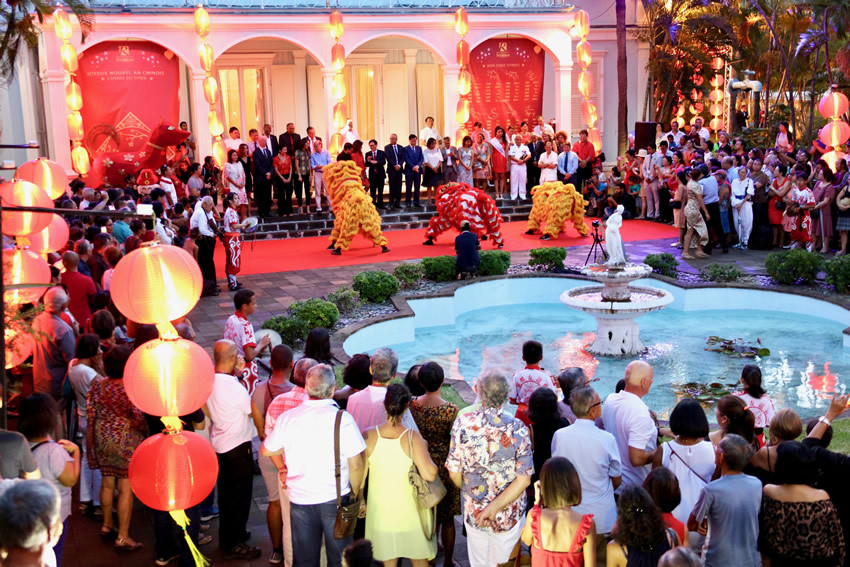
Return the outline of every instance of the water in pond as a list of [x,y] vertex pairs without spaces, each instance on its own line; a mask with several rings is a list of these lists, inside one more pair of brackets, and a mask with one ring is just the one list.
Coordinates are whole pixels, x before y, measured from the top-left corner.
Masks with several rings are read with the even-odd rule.
[[[686,384],[695,382],[703,384],[720,383],[726,385],[738,381],[743,364],[754,363],[762,368],[764,386],[778,408],[793,407],[805,418],[823,414],[834,391],[844,392],[850,372],[850,353],[843,353],[842,325],[825,319],[760,311],[740,311],[724,310],[688,312],[666,309],[639,318],[642,340],[649,350],[640,357],[654,366],[654,385],[644,401],[664,419],[678,400],[685,395]],[[501,370],[509,376],[522,366],[521,353],[523,341],[534,339],[544,344],[543,368],[557,375],[562,368],[581,366],[598,380],[593,385],[603,397],[612,392],[631,358],[597,358],[584,352],[583,347],[593,341],[596,325],[595,318],[559,304],[524,304],[478,310],[459,316],[455,325],[417,330],[414,343],[386,344],[399,353],[399,370],[404,373],[411,365],[430,360],[440,363],[449,378],[471,381],[488,370]],[[744,359],[705,350],[707,337],[712,335],[730,339],[739,337],[754,344],[758,338],[772,353],[764,358]],[[713,402],[705,395],[705,405],[710,421],[714,421]]]

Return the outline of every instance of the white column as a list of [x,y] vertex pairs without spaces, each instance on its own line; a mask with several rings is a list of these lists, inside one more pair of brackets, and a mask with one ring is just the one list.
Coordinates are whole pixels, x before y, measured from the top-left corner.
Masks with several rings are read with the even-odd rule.
[[[203,82],[206,76],[204,72],[190,69],[192,85],[191,83],[190,111],[192,115],[193,130],[196,146],[195,155],[198,162],[203,163],[203,159],[207,156],[212,154],[212,136],[209,127],[208,115],[210,110],[210,107],[204,95]],[[226,131],[222,136],[226,136]]]
[[461,125],[457,122],[456,115],[457,103],[459,98],[458,85],[458,78],[460,70],[460,66],[456,64],[442,65],[443,75],[443,104],[444,114],[442,124],[442,135],[451,137],[453,145],[455,141],[454,137],[457,130]]
[[295,83],[296,97],[295,120],[298,129],[304,131],[310,125],[306,123],[308,115],[308,95],[307,84],[306,61],[306,51],[296,49],[293,53],[295,68]]
[[332,82],[336,72],[333,68],[322,68],[323,90],[326,103],[326,117],[328,130],[325,134],[324,143],[324,148],[327,149],[330,147],[330,141],[331,137],[336,131],[333,122],[333,110],[336,100],[333,95]]
[[[69,172],[73,171],[72,165],[69,133],[67,125],[67,109],[65,97],[65,84],[66,74],[61,65],[58,69],[48,68],[41,73],[41,81],[44,95],[46,124],[50,158],[63,166]],[[86,100],[86,92],[82,93],[84,105]]]
[[572,94],[571,82],[572,74],[572,64],[563,65],[556,63],[554,64],[555,92],[556,130],[563,130],[569,135],[572,129],[571,118]]
[[[417,49],[404,49],[403,51],[407,73],[408,85],[408,112],[410,133],[418,135],[419,131],[417,118],[418,114],[417,95],[416,68],[416,63]],[[399,134],[401,143],[406,143],[407,136]]]

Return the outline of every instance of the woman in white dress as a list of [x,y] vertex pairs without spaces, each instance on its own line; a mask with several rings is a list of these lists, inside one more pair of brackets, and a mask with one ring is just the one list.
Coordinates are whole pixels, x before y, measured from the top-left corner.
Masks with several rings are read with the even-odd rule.
[[543,154],[539,158],[537,164],[541,171],[540,176],[540,184],[557,181],[557,170],[558,154],[553,151],[553,144],[551,141],[547,141],[544,146],[545,150]]
[[235,150],[229,150],[227,156],[228,158],[224,168],[225,183],[229,192],[237,193],[238,199],[238,206],[240,214],[240,220],[246,216],[248,205],[247,195],[245,189],[246,178],[243,166],[239,163],[238,152]]

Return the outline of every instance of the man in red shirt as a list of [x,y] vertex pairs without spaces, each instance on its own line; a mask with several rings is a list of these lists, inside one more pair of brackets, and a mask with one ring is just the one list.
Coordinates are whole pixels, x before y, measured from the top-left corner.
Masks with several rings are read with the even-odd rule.
[[577,190],[581,190],[585,183],[593,175],[593,162],[598,155],[592,143],[588,141],[588,131],[584,129],[580,131],[580,140],[573,145],[572,150],[577,156],[579,160],[579,166],[577,170],[576,175],[578,182]]
[[63,254],[62,261],[65,271],[61,276],[61,283],[66,287],[70,300],[68,308],[79,324],[80,328],[84,328],[91,315],[90,302],[97,292],[92,278],[78,272],[80,257],[74,252],[68,251]]

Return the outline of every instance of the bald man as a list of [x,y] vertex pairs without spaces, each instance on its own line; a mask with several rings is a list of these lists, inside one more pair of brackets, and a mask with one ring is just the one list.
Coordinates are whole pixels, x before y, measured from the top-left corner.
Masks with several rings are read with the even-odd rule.
[[650,472],[652,463],[657,447],[657,428],[648,408],[642,399],[649,391],[653,382],[653,369],[648,363],[638,360],[628,364],[625,371],[625,387],[623,391],[609,395],[603,405],[602,416],[606,430],[612,434],[616,441],[622,464],[622,483],[618,491],[629,484],[641,485]]
[[205,413],[210,417],[210,441],[217,455],[219,465],[218,496],[220,513],[219,544],[227,560],[254,559],[261,555],[261,549],[247,544],[246,530],[252,499],[253,459],[251,439],[257,434],[262,438],[262,416],[238,378],[245,364],[234,342],[227,340],[218,340],[214,346],[215,379],[213,389],[205,407]]

